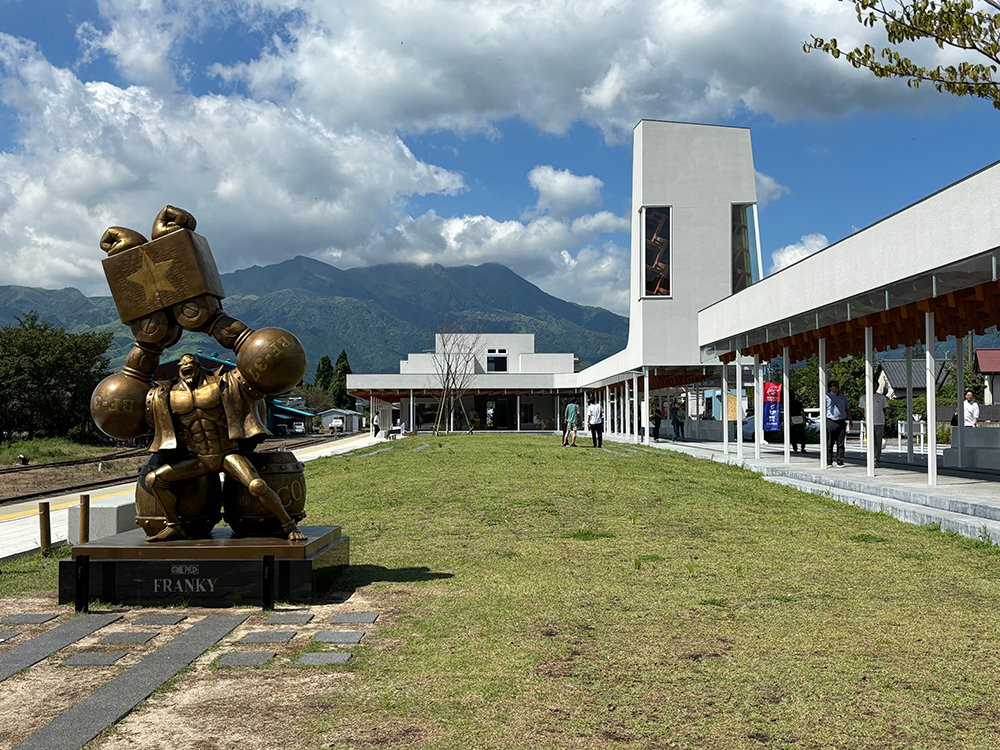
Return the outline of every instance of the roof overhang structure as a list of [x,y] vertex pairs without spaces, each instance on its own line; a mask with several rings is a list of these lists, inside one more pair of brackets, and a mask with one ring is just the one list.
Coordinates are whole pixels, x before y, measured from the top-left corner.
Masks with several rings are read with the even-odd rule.
[[865,327],[872,327],[875,350],[913,345],[923,339],[925,313],[934,313],[935,337],[961,336],[973,330],[980,334],[1000,320],[1000,285],[997,281],[1000,240],[1000,163],[996,163],[699,312],[699,343],[703,361],[734,361],[737,352],[766,361],[780,355],[787,345],[791,361],[803,360],[817,352],[820,339],[826,339],[828,360],[854,355],[863,350]]

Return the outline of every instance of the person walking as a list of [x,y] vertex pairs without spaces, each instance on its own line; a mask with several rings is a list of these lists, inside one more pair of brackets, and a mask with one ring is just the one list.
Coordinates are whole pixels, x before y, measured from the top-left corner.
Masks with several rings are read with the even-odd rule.
[[[885,425],[885,418],[889,403],[881,391],[882,387],[873,394],[873,434],[868,438],[873,440],[874,456],[874,465],[877,469],[880,464]],[[859,407],[863,412],[867,419],[867,410],[866,397],[863,395],[859,401]]]
[[685,438],[684,429],[687,415],[685,403],[683,401],[678,403],[677,412],[677,421],[679,438],[682,442]]
[[[570,445],[576,448],[576,440],[581,420],[580,409],[574,397],[566,406],[565,415],[565,429],[563,435],[563,447]],[[572,443],[568,443],[571,433]]]
[[680,438],[680,430],[678,416],[678,405],[676,400],[671,400],[670,402],[668,414],[673,433],[673,440],[676,441]]
[[853,424],[851,413],[846,397],[840,393],[839,381],[831,380],[828,385],[829,391],[826,397],[826,409],[828,428],[827,466],[833,466],[834,447],[836,446],[837,466],[844,466],[844,455],[847,429]]
[[973,392],[969,391],[965,394],[965,401],[963,405],[964,409],[964,426],[969,427],[977,427],[980,413],[980,409],[979,405],[974,399]]
[[659,410],[654,407],[650,419],[652,426],[652,432],[651,434],[654,441],[659,442],[659,432],[662,420]]
[[372,420],[373,438],[377,438],[379,433],[380,425],[380,419],[379,414],[377,411],[374,415]]
[[597,400],[592,400],[587,411],[587,419],[589,428],[595,448],[601,448],[603,444],[603,418],[601,405]]

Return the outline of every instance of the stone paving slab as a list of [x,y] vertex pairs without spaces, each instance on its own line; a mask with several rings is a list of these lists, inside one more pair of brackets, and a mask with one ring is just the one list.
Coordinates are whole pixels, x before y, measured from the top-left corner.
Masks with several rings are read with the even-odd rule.
[[361,454],[354,457],[366,457],[378,454],[384,452],[388,451],[393,450],[393,447],[389,447],[381,449],[369,453]]
[[314,636],[314,641],[319,642],[333,644],[348,645],[359,644],[365,633],[362,631],[321,631]]
[[[247,615],[209,615],[146,657],[140,662],[111,681],[40,729],[17,746],[15,750],[78,750],[126,715],[158,687],[174,676],[246,620]],[[79,617],[70,622],[76,622],[85,618]]]
[[125,656],[127,653],[105,652],[82,652],[71,656],[62,662],[60,666],[110,666]]
[[17,614],[4,619],[0,624],[17,624],[21,625],[30,624],[43,624],[57,618],[58,614]]
[[302,654],[296,662],[297,665],[320,666],[339,664],[344,664],[352,658],[352,653],[336,652],[334,653],[308,653]]
[[10,640],[21,634],[18,632],[0,632],[0,643]]
[[241,642],[250,644],[255,643],[288,643],[296,635],[296,631],[283,631],[261,632],[251,632],[243,638]]
[[100,643],[109,644],[142,644],[147,642],[157,636],[159,632],[119,632],[110,634],[101,640]]
[[374,623],[379,615],[376,613],[343,613],[334,617],[332,624],[370,624]]
[[310,613],[278,613],[270,616],[264,623],[264,625],[299,625],[309,623],[315,616]]
[[120,619],[120,615],[102,615],[90,614],[73,618],[46,632],[17,645],[0,655],[0,683],[21,670],[31,666],[73,643]]
[[178,624],[187,618],[183,615],[146,615],[135,620],[134,624],[141,626],[170,626]]
[[219,658],[215,663],[220,666],[239,667],[259,667],[265,665],[276,656],[276,652],[235,652],[228,653]]

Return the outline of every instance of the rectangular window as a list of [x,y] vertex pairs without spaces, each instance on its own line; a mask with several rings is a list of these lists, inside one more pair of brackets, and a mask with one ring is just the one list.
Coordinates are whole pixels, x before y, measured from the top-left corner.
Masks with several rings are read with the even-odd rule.
[[733,204],[732,209],[732,294],[747,288],[761,279],[757,246],[756,215],[754,204]]
[[507,372],[507,356],[487,356],[487,372]]
[[670,207],[644,208],[645,240],[645,296],[667,296],[671,295],[670,278]]

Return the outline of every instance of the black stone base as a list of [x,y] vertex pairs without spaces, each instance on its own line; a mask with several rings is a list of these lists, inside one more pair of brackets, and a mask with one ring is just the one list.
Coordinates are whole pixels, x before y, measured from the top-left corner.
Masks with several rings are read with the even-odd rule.
[[[212,539],[186,542],[147,543],[141,529],[73,547],[72,557],[59,562],[59,602],[63,604],[76,602],[77,558],[89,555],[88,600],[149,607],[182,604],[207,607],[261,606],[267,593],[279,602],[308,602],[327,589],[349,563],[349,537],[341,536],[340,527],[299,527],[308,538],[304,544],[272,539],[229,539],[229,529],[215,529]],[[272,570],[266,571],[265,556],[271,557]],[[269,580],[270,592],[265,591],[265,579]]]

